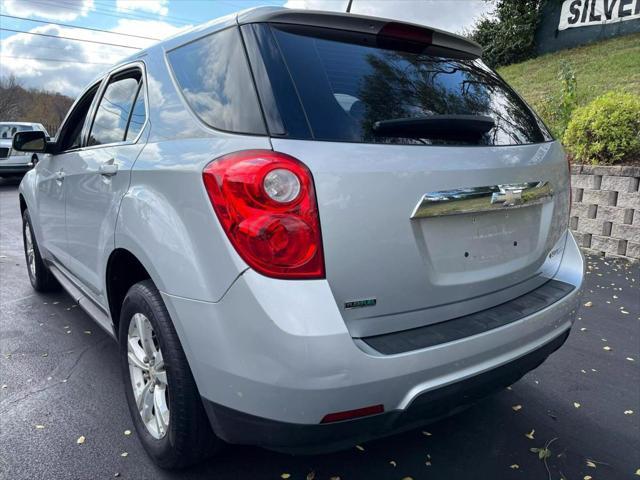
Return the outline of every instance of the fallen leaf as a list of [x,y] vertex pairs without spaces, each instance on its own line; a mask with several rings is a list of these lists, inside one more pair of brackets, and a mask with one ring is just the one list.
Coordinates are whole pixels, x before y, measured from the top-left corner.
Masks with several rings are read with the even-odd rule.
[[315,478],[315,471],[312,471],[308,473],[306,477],[306,480],[314,480]]
[[397,465],[397,463],[396,462],[392,460],[393,461],[391,461],[388,463],[394,467],[398,466]]
[[2,389],[6,389],[8,387],[7,384],[2,384],[1,387]]
[[611,351],[611,347],[609,346],[605,346],[604,345],[603,350],[607,351]]
[[512,409],[517,412],[518,411],[522,409],[522,405],[518,405],[520,404],[512,406]]
[[80,445],[84,444],[85,442],[85,438],[84,436],[80,436],[77,440],[77,444]]
[[422,434],[426,436],[432,436],[432,434],[430,432],[426,431],[422,431]]
[[282,479],[286,479],[285,480],[290,478],[292,476],[288,473],[282,473],[281,476]]
[[623,314],[629,314],[629,312],[625,310],[621,310],[619,311]]
[[596,468],[596,464],[590,460],[586,460],[586,465],[591,468]]
[[425,463],[426,466],[430,466],[432,465],[431,461],[427,460]]
[[120,473],[119,472],[115,472],[117,473],[114,473],[114,477],[120,477]]
[[636,470],[635,475],[640,476],[640,468]]
[[330,477],[330,480],[340,480],[342,479],[338,476],[334,476]]
[[543,460],[551,456],[551,451],[547,448],[541,448],[538,453],[538,456],[540,460]]
[[592,480],[592,477],[589,475],[585,475],[583,478],[583,480]]
[[413,478],[409,476],[405,477],[404,476],[402,480],[413,480]]
[[48,357],[48,353],[44,353],[43,352],[42,357]]
[[575,408],[580,408],[581,406],[581,404],[577,402],[574,402],[573,404]]
[[626,415],[632,415],[634,413],[633,410],[625,410],[624,413]]
[[579,331],[587,331],[587,328],[583,327],[579,329],[581,330]]
[[38,429],[43,429],[46,427],[43,425],[35,425],[35,428]]
[[631,357],[626,357],[626,361],[627,360],[632,362],[636,360],[635,359]]
[[587,307],[591,307],[593,304],[593,302],[591,301],[589,301],[585,303],[584,306]]
[[125,436],[129,436],[131,435],[131,431],[129,430],[125,430],[124,433]]
[[364,451],[365,450],[364,447],[361,446],[361,445],[357,445],[354,447],[360,451]]
[[519,465],[517,464],[514,464],[510,465],[510,468],[516,470],[514,469],[519,469]]
[[123,452],[119,455],[122,457],[126,457],[128,456],[128,452]]
[[529,433],[526,433],[525,436],[530,439],[533,440],[534,438],[535,429],[531,429],[533,430]]
[[87,335],[91,335],[93,333],[89,330],[85,330],[83,333]]

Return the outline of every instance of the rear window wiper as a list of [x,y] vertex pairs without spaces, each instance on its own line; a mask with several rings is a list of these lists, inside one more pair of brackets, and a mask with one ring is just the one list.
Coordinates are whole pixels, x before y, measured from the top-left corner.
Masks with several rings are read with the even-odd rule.
[[494,127],[495,123],[491,117],[479,115],[431,115],[427,116],[376,121],[372,129],[374,134],[378,136],[416,138],[427,138],[447,140],[477,140]]

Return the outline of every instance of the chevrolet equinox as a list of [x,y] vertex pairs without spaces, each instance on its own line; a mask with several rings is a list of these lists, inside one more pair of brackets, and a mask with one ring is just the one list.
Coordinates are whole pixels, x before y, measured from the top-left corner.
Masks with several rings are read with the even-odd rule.
[[99,325],[118,340],[127,401],[137,433],[150,456],[163,468],[186,468],[230,442],[290,451],[334,450],[433,421],[516,381],[562,345],[572,326],[583,277],[583,259],[567,226],[570,206],[570,174],[564,150],[525,102],[481,59],[481,48],[470,40],[432,28],[359,15],[261,7],[218,19],[143,50],[109,70],[84,90],[51,141],[40,131],[17,133],[13,150],[39,154],[40,162],[23,178],[19,191],[28,274],[35,291],[48,291],[61,285]]

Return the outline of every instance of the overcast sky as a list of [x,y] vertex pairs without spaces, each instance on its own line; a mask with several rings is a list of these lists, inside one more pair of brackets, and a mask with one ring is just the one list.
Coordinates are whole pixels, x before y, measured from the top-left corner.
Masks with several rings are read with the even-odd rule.
[[[0,28],[5,29],[0,32],[0,76],[14,74],[23,85],[61,92],[74,97],[96,76],[110,65],[142,48],[182,30],[214,18],[247,8],[263,5],[283,5],[290,8],[307,8],[325,10],[344,11],[348,0],[62,0],[0,0]],[[491,11],[491,4],[482,0],[353,0],[352,12],[414,22],[456,32],[469,27],[483,14]],[[113,45],[75,41],[17,32],[7,31],[12,30],[108,43]],[[78,29],[72,26],[106,30],[101,32]],[[60,26],[49,22],[63,23],[70,26]],[[22,17],[18,19],[7,16]]]

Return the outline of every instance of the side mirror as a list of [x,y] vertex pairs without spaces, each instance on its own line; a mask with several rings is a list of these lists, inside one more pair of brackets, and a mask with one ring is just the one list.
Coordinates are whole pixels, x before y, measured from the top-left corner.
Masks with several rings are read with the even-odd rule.
[[33,131],[28,131],[18,132],[13,136],[12,145],[12,149],[16,151],[41,153],[45,153],[47,148],[47,142],[45,132],[35,130]]

